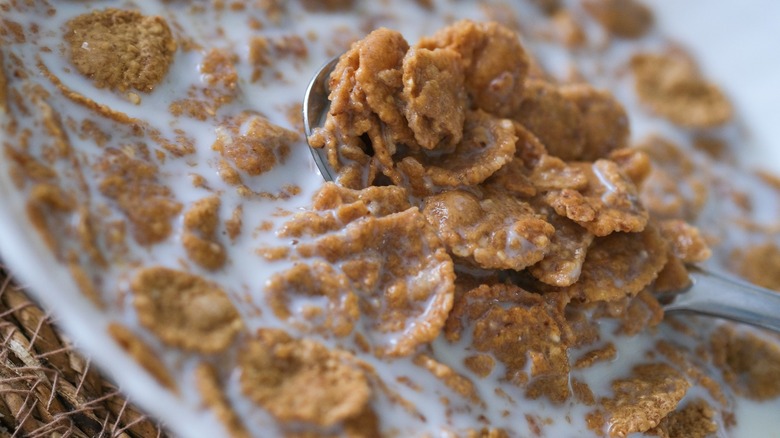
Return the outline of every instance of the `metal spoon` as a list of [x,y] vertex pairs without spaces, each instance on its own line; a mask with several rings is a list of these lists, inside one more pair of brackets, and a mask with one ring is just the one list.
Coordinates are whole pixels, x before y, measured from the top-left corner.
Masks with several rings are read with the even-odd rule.
[[[696,266],[688,266],[692,282],[687,289],[664,294],[661,298],[666,313],[686,312],[694,313],[733,320],[780,332],[780,293],[744,282],[734,278],[711,272]],[[314,128],[321,126],[329,107],[328,86],[329,77],[339,59],[335,58],[323,66],[314,77],[307,88],[303,104],[303,112],[304,128],[307,138],[312,135]],[[322,148],[309,147],[315,162],[325,181],[333,181],[335,173],[328,163],[326,151]]]
[[[313,133],[314,128],[321,126],[323,122],[330,105],[328,84],[330,74],[338,63],[339,57],[336,57],[321,67],[309,84],[305,93],[303,105],[303,114],[304,130],[307,140]],[[327,181],[334,181],[335,173],[329,164],[327,154],[325,148],[315,148],[310,146],[309,148],[316,164],[323,178]]]

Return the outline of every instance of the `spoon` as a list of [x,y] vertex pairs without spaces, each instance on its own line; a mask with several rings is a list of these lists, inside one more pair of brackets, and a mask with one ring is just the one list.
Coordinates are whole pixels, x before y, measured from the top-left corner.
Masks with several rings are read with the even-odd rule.
[[[666,313],[692,313],[728,319],[780,332],[780,293],[753,285],[735,278],[709,271],[697,266],[688,265],[691,283],[686,289],[663,294],[660,298]],[[321,126],[329,107],[328,90],[329,77],[338,62],[338,57],[325,64],[312,79],[306,91],[303,104],[304,131],[307,138],[312,135],[314,128]],[[329,164],[325,148],[309,147],[321,175],[327,181],[334,181],[335,172]]]

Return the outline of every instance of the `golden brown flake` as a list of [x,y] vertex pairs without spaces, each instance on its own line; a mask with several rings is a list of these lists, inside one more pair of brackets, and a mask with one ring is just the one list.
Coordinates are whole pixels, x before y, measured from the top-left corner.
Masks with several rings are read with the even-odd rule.
[[[365,95],[366,104],[385,126],[386,130],[393,142],[401,142],[411,146],[413,142],[413,135],[405,115],[410,113],[404,109],[408,104],[401,95],[406,86],[404,77],[405,71],[414,67],[405,65],[409,62],[406,57],[410,46],[399,32],[382,28],[374,31],[353,46],[352,51],[358,50],[358,66],[354,72],[356,84]],[[450,90],[437,89],[438,92],[446,93]],[[392,146],[388,154],[393,155]],[[334,71],[331,81],[336,76]]]
[[579,160],[585,150],[585,144],[586,134],[583,115],[578,106],[577,102],[564,96],[559,87],[547,82],[539,80],[528,80],[525,87],[524,98],[517,112],[512,115],[526,128],[538,138],[550,154],[565,160]]
[[718,426],[715,420],[715,412],[708,402],[701,398],[697,398],[687,403],[680,409],[672,412],[661,420],[657,427],[649,432],[663,438],[685,437],[688,438],[705,438],[718,431]]
[[720,326],[711,336],[710,341],[714,364],[721,369],[724,379],[736,393],[754,400],[767,400],[780,397],[780,347],[776,343],[747,331],[739,331],[731,326]]
[[618,37],[631,38],[638,38],[644,35],[653,25],[653,16],[651,11],[647,6],[636,0],[583,0],[582,3],[585,10],[590,14],[608,31]]
[[440,30],[431,37],[421,39],[416,47],[429,49],[442,48],[449,48],[460,54],[468,95],[472,102],[472,106],[500,117],[508,117],[516,112],[524,96],[525,79],[529,69],[529,59],[515,32],[494,22],[478,23],[466,19]]
[[178,392],[177,385],[170,372],[151,348],[140,338],[127,328],[117,323],[112,323],[106,328],[109,334],[119,345],[124,350],[141,366],[154,378],[163,386],[175,392]]
[[430,150],[437,149],[450,150],[462,140],[466,111],[466,94],[460,54],[450,49],[436,49],[414,48],[406,54],[403,64],[403,75],[405,110],[406,118],[417,142],[422,147]]
[[630,377],[616,380],[612,383],[613,397],[600,400],[602,404],[609,414],[608,424],[610,435],[614,437],[622,437],[634,432],[644,432],[657,426],[666,415],[674,410],[691,385],[678,371],[668,365],[661,363],[653,363],[635,366]]
[[656,136],[651,136],[640,143],[638,148],[649,156],[652,163],[652,168],[642,185],[640,193],[640,199],[654,217],[658,219],[666,219],[677,218],[691,221],[695,219],[703,207],[709,194],[708,183],[704,169],[694,163],[678,146],[663,138]]
[[588,351],[577,359],[573,366],[576,368],[587,368],[593,366],[595,363],[603,361],[610,361],[616,358],[617,354],[617,351],[613,343],[610,342],[602,347]]
[[475,185],[484,181],[513,159],[516,148],[515,144],[517,139],[512,122],[506,119],[499,119],[481,111],[467,112],[462,140],[451,153],[439,156],[422,153],[413,154],[402,159],[397,164],[399,172],[409,181],[410,189],[414,194],[423,195],[435,192],[438,187],[452,188],[466,185]]
[[555,231],[553,227],[535,212],[529,204],[502,193],[490,193],[482,199],[468,192],[455,190],[426,198],[423,205],[423,213],[428,221],[437,229],[437,233],[452,254],[460,258],[466,259],[480,267],[490,269],[508,269],[521,270],[541,260],[547,252],[550,244],[550,239]]
[[587,161],[592,161],[602,158],[606,158],[611,151],[627,147],[630,133],[628,118],[625,109],[609,92],[597,89],[585,84],[562,86],[559,90],[561,96],[576,105],[582,116],[582,130],[584,137],[584,149],[577,159]]
[[517,286],[499,285],[492,286],[483,285],[464,294],[455,304],[445,327],[447,340],[456,341],[470,333],[473,339],[473,348],[482,353],[491,354],[506,367],[505,380],[526,389],[526,394],[533,399],[544,396],[557,403],[565,401],[570,395],[568,380],[569,370],[568,348],[575,337],[562,312],[567,300],[560,294],[549,294],[544,296],[527,292]]
[[588,249],[594,238],[593,234],[565,217],[556,214],[549,208],[538,209],[547,213],[547,220],[556,230],[550,238],[550,244],[547,253],[541,261],[529,267],[528,271],[537,279],[549,285],[565,287],[573,284],[579,279]]
[[150,245],[166,239],[172,231],[172,221],[180,212],[183,206],[174,200],[170,188],[160,183],[157,167],[149,161],[140,158],[136,159],[121,151],[107,149],[96,167],[104,176],[99,185],[100,192],[105,196],[115,201],[132,225],[132,232],[137,242],[143,245]]
[[584,171],[588,181],[587,187],[580,191],[569,189],[552,191],[545,195],[545,200],[557,213],[574,221],[596,236],[605,236],[614,232],[639,232],[645,229],[649,215],[639,200],[638,191],[634,183],[621,172],[617,163],[610,160],[599,159],[593,163],[577,163],[577,167]]
[[730,102],[719,88],[703,79],[690,58],[680,52],[668,52],[666,53],[645,53],[634,55],[630,64],[635,80],[635,89],[642,103],[663,117],[682,127],[697,128],[704,128],[722,125],[732,118],[733,109]]
[[265,409],[281,422],[300,421],[326,427],[334,425],[354,417],[362,412],[371,397],[371,391],[365,373],[354,364],[351,354],[342,351],[330,350],[318,343],[307,339],[294,339],[282,331],[270,329],[262,329],[241,347],[238,356],[238,362],[241,372],[240,379],[242,391],[247,397]]
[[473,384],[469,379],[458,373],[450,367],[440,362],[429,356],[422,354],[414,358],[414,364],[430,372],[434,377],[438,379],[455,392],[471,402],[480,404],[481,400]]
[[138,314],[139,322],[154,333],[164,342],[175,347],[208,354],[221,352],[227,348],[244,328],[242,319],[228,296],[219,286],[200,277],[183,272],[161,267],[145,268],[137,273],[131,284],[131,288],[134,294],[134,305]]
[[221,268],[225,263],[227,255],[224,247],[217,238],[217,229],[219,222],[219,214],[220,201],[218,197],[209,197],[197,201],[184,215],[184,232],[182,236],[182,242],[188,256],[196,263],[206,269],[213,270]]
[[635,295],[653,281],[664,266],[667,260],[667,245],[654,227],[648,227],[645,231],[638,233],[614,233],[608,236],[594,239],[588,251],[579,280],[567,289],[572,295],[590,302],[597,301],[611,301]]
[[701,262],[709,258],[711,254],[709,246],[697,228],[681,220],[673,219],[658,222],[658,226],[662,236],[670,243],[671,250],[675,257],[686,263],[694,263]]
[[205,363],[201,363],[195,370],[196,385],[206,406],[211,409],[222,423],[228,432],[231,438],[250,438],[250,434],[232,407],[223,390],[216,370],[212,365]]
[[772,242],[762,243],[734,251],[731,258],[733,266],[731,267],[735,272],[754,284],[775,290],[780,292],[780,247]]
[[109,8],[81,15],[67,22],[65,40],[69,43],[71,60],[79,72],[95,81],[96,86],[114,88],[124,92],[131,88],[145,92],[150,92],[161,82],[167,73],[177,47],[169,26],[163,18],[158,16],[145,16],[136,11],[129,11]]
[[212,147],[224,157],[229,160],[239,169],[251,176],[260,175],[269,171],[278,164],[284,164],[289,154],[291,144],[299,139],[298,134],[294,132],[273,124],[264,117],[258,114],[245,112],[217,129],[217,139]]
[[[358,304],[358,297],[352,290],[348,276],[335,270],[331,265],[321,262],[315,262],[310,265],[299,263],[283,273],[274,275],[269,281],[266,290],[267,297],[272,310],[279,319],[289,320],[293,325],[316,332],[326,331],[340,338],[351,333],[361,314]],[[355,278],[364,275],[366,283],[373,283],[378,280],[372,277],[378,267],[368,263],[361,263],[353,269],[360,269],[364,272],[355,272]],[[325,306],[318,305],[320,296],[328,301]],[[306,298],[310,298],[309,303],[303,304]],[[295,306],[291,306],[291,302],[295,302]],[[351,268],[347,264],[346,269]]]
[[[279,233],[283,236],[313,236],[313,241],[297,245],[297,254],[304,258],[322,257],[329,264],[339,266],[340,274],[323,264],[313,269],[328,275],[329,281],[320,288],[315,288],[313,296],[326,295],[336,302],[353,294],[357,297],[365,335],[377,355],[402,356],[411,354],[418,345],[431,341],[437,336],[452,305],[454,274],[452,262],[434,231],[416,208],[409,208],[403,189],[396,187],[373,187],[359,191],[341,188],[328,183],[315,198],[315,211],[298,214]],[[298,266],[301,284],[296,285],[295,274],[284,274],[276,279],[270,294],[277,303],[276,311],[284,315],[285,302],[280,297],[285,287],[305,285],[306,272],[312,268]],[[344,320],[339,314],[338,324],[320,321],[344,334],[349,333],[354,314],[352,309]]]

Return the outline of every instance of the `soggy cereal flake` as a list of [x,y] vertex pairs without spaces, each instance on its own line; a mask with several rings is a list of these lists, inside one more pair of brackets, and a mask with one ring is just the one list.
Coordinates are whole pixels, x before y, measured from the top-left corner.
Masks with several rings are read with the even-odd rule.
[[595,396],[590,388],[588,384],[576,378],[572,378],[571,381],[572,393],[575,399],[576,400],[586,406],[592,406],[596,403]]
[[443,155],[428,155],[424,153],[414,154],[402,159],[398,164],[398,169],[409,181],[411,192],[422,195],[434,192],[436,187],[456,187],[480,184],[513,159],[517,137],[512,122],[506,119],[498,119],[482,111],[467,112],[462,141],[456,145],[454,152]]
[[733,109],[730,102],[720,89],[703,78],[691,59],[684,54],[672,51],[664,53],[644,53],[633,55],[630,64],[635,80],[635,89],[642,103],[663,117],[680,126],[691,128],[704,128],[722,125],[732,118]]
[[557,190],[583,190],[587,188],[589,184],[589,179],[584,167],[576,164],[568,164],[559,158],[550,155],[544,154],[534,164],[529,175],[530,181],[537,190],[541,192],[545,192]]
[[652,27],[654,19],[651,10],[642,3],[636,0],[582,0],[582,4],[585,10],[590,14],[608,31],[616,36],[626,38],[638,38],[644,35]]
[[703,207],[709,194],[708,183],[704,169],[697,165],[678,146],[663,138],[656,136],[651,136],[640,143],[638,149],[648,155],[652,163],[652,168],[641,186],[640,197],[643,203],[654,217],[660,219],[680,218],[690,221],[695,219]]
[[588,368],[599,362],[614,360],[617,356],[617,350],[613,343],[610,342],[602,347],[590,350],[579,357],[574,364],[574,368]]
[[582,153],[577,159],[587,161],[593,161],[600,158],[606,158],[611,151],[627,147],[630,131],[627,113],[621,104],[614,98],[610,92],[596,89],[586,84],[561,86],[559,90],[561,96],[575,104],[582,115],[582,128],[585,140]]
[[658,226],[662,236],[670,243],[671,250],[675,257],[686,263],[694,263],[701,262],[709,258],[711,254],[709,246],[700,232],[699,229],[679,219],[671,219],[658,222]]
[[579,279],[583,264],[589,247],[594,238],[592,234],[580,226],[568,219],[552,212],[550,208],[543,209],[547,215],[546,220],[556,229],[550,240],[550,245],[547,253],[541,261],[529,267],[529,272],[540,281],[553,286],[570,286]]
[[716,412],[706,400],[697,398],[688,402],[679,409],[672,412],[662,419],[658,426],[649,432],[663,438],[673,438],[677,437],[696,438],[705,438],[718,431],[718,424],[715,422]]
[[648,154],[640,150],[633,148],[624,148],[611,151],[607,158],[617,164],[621,172],[631,180],[636,186],[641,188],[643,183],[652,170],[651,160]]
[[465,78],[466,89],[472,102],[472,106],[500,117],[508,117],[516,112],[523,98],[525,79],[529,69],[529,59],[515,32],[494,22],[477,23],[466,19],[440,30],[431,37],[421,39],[416,47],[428,49],[449,48],[460,54]]
[[559,9],[552,14],[551,18],[553,34],[556,39],[569,48],[576,48],[584,46],[587,41],[587,36],[581,24],[570,10],[563,9]]
[[349,9],[353,4],[355,0],[303,0],[302,3],[305,9],[312,11],[325,11],[332,12]]
[[[394,176],[392,157],[396,150],[391,136],[383,137],[380,127],[380,118],[369,103],[367,94],[357,77],[359,70],[365,80],[381,82],[368,87],[374,94],[372,101],[380,110],[386,119],[394,122],[393,126],[399,128],[392,131],[397,138],[412,138],[411,132],[401,120],[403,116],[398,108],[386,101],[387,98],[396,99],[390,93],[394,90],[400,93],[402,89],[400,69],[403,53],[397,54],[395,74],[391,71],[378,77],[388,62],[382,48],[363,47],[368,43],[364,40],[356,42],[349,51],[341,56],[330,77],[330,107],[323,127],[315,129],[309,140],[311,146],[326,149],[329,164],[338,173],[337,180],[342,186],[357,189],[371,185],[378,174],[383,173],[390,177]],[[367,42],[395,41],[397,33],[386,29],[380,29],[367,36]],[[365,74],[366,69],[373,70],[374,75]],[[380,83],[394,78],[396,83]],[[370,61],[374,63],[367,66],[361,64]]]
[[103,195],[114,201],[130,222],[133,235],[139,244],[146,245],[157,243],[167,238],[173,230],[172,220],[181,212],[182,205],[173,199],[173,194],[170,188],[162,184],[158,177],[158,168],[148,160],[141,158],[134,158],[122,151],[110,149],[105,152],[96,166],[103,176],[98,187]]
[[548,294],[544,296],[527,292],[517,286],[503,285],[483,285],[464,294],[455,304],[445,327],[447,340],[456,341],[470,332],[473,339],[473,348],[479,352],[491,354],[506,367],[505,380],[526,389],[526,394],[533,399],[544,396],[559,404],[569,397],[570,393],[568,382],[569,362],[567,350],[575,337],[562,312],[567,300],[560,294]]
[[[351,333],[360,316],[358,297],[352,289],[348,276],[335,270],[331,265],[321,262],[315,262],[309,265],[300,262],[285,272],[273,275],[266,286],[266,295],[271,308],[276,316],[304,329],[320,332],[324,330],[340,338]],[[375,282],[380,266],[367,262],[360,266],[367,282]],[[328,300],[323,304],[320,298]]]
[[598,301],[611,301],[635,295],[654,280],[667,261],[667,244],[654,227],[648,227],[641,233],[614,233],[604,237],[597,237],[589,247],[579,280],[567,289],[572,295],[589,302]]
[[131,88],[145,92],[150,92],[161,82],[167,73],[177,47],[169,26],[163,18],[158,16],[145,16],[136,11],[130,11],[108,8],[77,16],[66,23],[65,41],[69,44],[71,60],[79,72],[93,80],[98,87],[114,88],[124,92]]
[[383,28],[372,32],[352,47],[351,51],[357,50],[359,55],[359,65],[354,73],[356,82],[355,87],[360,88],[365,95],[366,102],[371,111],[385,124],[385,132],[389,133],[390,139],[394,142],[404,143],[410,146],[414,144],[412,131],[415,131],[416,123],[407,123],[411,111],[404,108],[409,102],[404,100],[401,92],[407,88],[408,74],[409,45],[399,32]]
[[664,311],[655,295],[646,288],[639,292],[636,296],[627,296],[620,300],[605,303],[615,315],[614,316],[620,321],[620,325],[617,330],[617,334],[627,336],[632,336],[636,335],[650,327],[656,327],[663,319],[664,315]]
[[371,390],[364,372],[357,368],[351,355],[344,351],[328,349],[323,345],[307,339],[294,339],[283,331],[272,329],[261,329],[240,348],[237,361],[241,371],[240,378],[241,389],[245,396],[265,409],[278,420],[284,422],[300,421],[326,427],[332,426],[351,418],[362,412],[371,397]]
[[644,432],[657,426],[666,415],[674,410],[689,388],[690,384],[683,375],[670,366],[663,363],[653,363],[635,366],[630,377],[613,381],[612,386],[614,393],[613,398],[605,398],[600,401],[609,414],[608,425],[610,436],[617,437],[622,437],[634,432]]
[[465,191],[455,190],[426,198],[423,204],[423,213],[430,224],[436,228],[438,234],[450,252],[457,257],[466,259],[480,267],[490,269],[508,269],[521,270],[541,260],[548,251],[551,237],[555,231],[553,227],[534,211],[530,205],[511,196],[501,193],[491,193],[482,198]]
[[285,237],[300,237],[305,235],[314,236],[341,229],[347,224],[353,221],[369,215],[380,217],[404,211],[411,207],[406,190],[396,186],[374,186],[359,190],[354,190],[342,187],[333,183],[325,183],[314,197],[312,206],[314,211],[296,214],[292,219],[283,225],[278,235]]
[[731,258],[732,268],[737,274],[743,277],[750,282],[760,286],[775,290],[780,292],[780,247],[774,243],[768,242],[767,243],[750,246],[734,251]]
[[452,262],[434,232],[416,208],[380,217],[369,216],[350,222],[340,232],[323,235],[311,243],[298,245],[298,253],[304,257],[324,257],[328,263],[341,265],[342,271],[350,278],[350,290],[358,295],[364,334],[373,344],[377,355],[402,356],[411,354],[417,345],[431,341],[437,336],[452,305],[454,275]]
[[433,376],[441,381],[448,387],[456,393],[473,403],[480,403],[481,400],[472,381],[457,372],[450,367],[425,354],[414,357],[414,364],[430,372]]
[[231,438],[250,438],[250,434],[245,427],[237,413],[233,409],[223,390],[216,370],[212,365],[205,363],[201,363],[195,370],[196,385],[205,405],[211,409],[229,433]]
[[403,63],[403,97],[406,104],[405,114],[416,141],[422,148],[450,151],[462,139],[467,105],[463,70],[459,54],[451,49],[433,49],[415,48],[408,52]]
[[652,287],[654,292],[659,293],[666,293],[686,290],[692,283],[684,262],[677,257],[673,253],[669,253],[669,258],[663,269],[659,272],[658,276],[654,282]]
[[125,351],[156,380],[159,384],[177,393],[178,390],[176,383],[169,370],[152,349],[139,337],[126,327],[117,323],[110,323],[107,328],[108,333],[120,347]]
[[[314,198],[315,211],[298,214],[283,227],[279,235],[295,237],[309,236],[315,239],[297,245],[297,254],[304,258],[323,257],[327,263],[296,267],[274,279],[269,293],[277,314],[287,318],[287,299],[298,298],[287,293],[289,288],[298,289],[302,298],[324,295],[329,299],[330,312],[341,312],[330,316],[316,310],[310,317],[342,336],[350,332],[357,316],[361,316],[362,331],[378,355],[401,356],[411,354],[418,344],[429,342],[437,336],[452,305],[454,274],[452,262],[434,231],[416,208],[410,208],[405,191],[397,187],[372,187],[359,191],[342,188],[334,184],[326,184]],[[316,285],[316,275],[322,275],[327,281]],[[354,298],[358,301],[359,315],[352,305]],[[308,276],[313,284],[307,286]]]
[[197,201],[184,215],[184,231],[182,235],[182,243],[190,259],[205,269],[215,270],[220,268],[226,263],[227,255],[224,245],[217,238],[217,227],[219,223],[219,215],[220,199],[214,196]]
[[780,346],[766,338],[743,330],[739,331],[732,326],[725,325],[718,328],[710,337],[710,343],[713,356],[713,362],[721,371],[724,379],[736,393],[753,400],[762,401],[780,397]]
[[564,160],[579,160],[585,149],[586,131],[584,125],[584,117],[578,106],[577,102],[564,96],[556,85],[540,80],[528,80],[526,84],[524,98],[517,112],[512,116],[539,139],[549,153]]
[[627,232],[638,232],[644,229],[648,220],[648,213],[639,200],[637,188],[630,179],[620,172],[619,166],[613,161],[600,159],[593,163],[576,163],[578,167],[584,171],[588,181],[588,187],[581,191],[570,189],[551,191],[545,197],[546,202],[559,214],[569,218],[597,236],[604,236],[616,231]]
[[278,164],[284,164],[289,153],[291,144],[299,139],[298,134],[294,132],[273,124],[264,117],[258,114],[245,112],[235,118],[230,120],[224,125],[217,128],[217,139],[211,147],[229,160],[239,169],[251,176],[255,176],[268,172]]
[[216,284],[194,275],[162,267],[153,267],[140,270],[130,284],[134,295],[134,304],[140,323],[151,331],[167,344],[187,350],[209,354],[224,351],[244,328],[242,318],[225,292]]

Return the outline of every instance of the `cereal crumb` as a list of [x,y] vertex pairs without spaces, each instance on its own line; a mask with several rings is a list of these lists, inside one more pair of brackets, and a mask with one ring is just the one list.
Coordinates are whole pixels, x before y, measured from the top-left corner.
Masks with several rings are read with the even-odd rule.
[[227,253],[224,246],[217,238],[217,228],[219,224],[219,218],[220,198],[213,196],[195,202],[185,214],[183,219],[184,231],[182,235],[182,243],[189,258],[205,269],[215,270],[220,268],[226,263]]
[[145,16],[136,11],[129,11],[109,8],[81,15],[67,22],[65,40],[69,43],[71,59],[79,72],[95,81],[96,86],[114,88],[124,92],[131,88],[144,92],[150,92],[161,82],[167,73],[177,47],[169,26],[163,18],[158,16]]
[[201,363],[195,370],[196,384],[205,405],[211,409],[227,430],[231,438],[248,438],[251,436],[232,407],[223,390],[216,370],[212,365],[205,363]]
[[140,323],[154,333],[165,343],[187,350],[210,354],[224,351],[244,328],[242,318],[226,294],[219,286],[200,277],[183,272],[161,267],[145,268],[137,273],[131,284],[131,288],[134,294],[134,303]]
[[176,392],[178,391],[175,381],[167,368],[158,357],[154,351],[142,340],[126,327],[116,323],[111,323],[107,329],[109,334],[119,345],[124,350],[135,360],[161,384],[165,387]]

